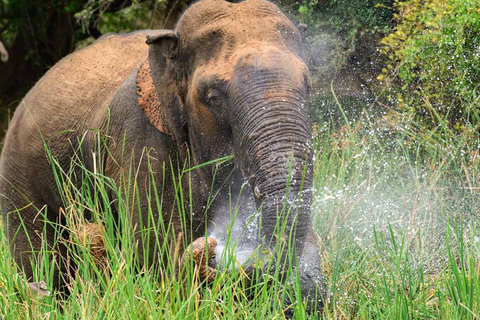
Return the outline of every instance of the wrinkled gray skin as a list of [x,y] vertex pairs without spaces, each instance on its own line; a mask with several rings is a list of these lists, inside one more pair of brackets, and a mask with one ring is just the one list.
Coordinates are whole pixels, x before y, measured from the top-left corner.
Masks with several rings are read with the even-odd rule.
[[[94,170],[94,156],[97,168],[103,166],[105,174],[118,182],[131,166],[138,168],[141,212],[146,213],[145,186],[149,180],[148,161],[152,165],[157,186],[164,185],[161,217],[166,221],[170,219],[176,232],[182,231],[173,189],[169,163],[181,167],[189,153],[191,166],[231,154],[235,156],[235,167],[224,166],[216,173],[214,190],[220,190],[205,219],[204,212],[213,179],[212,166],[202,167],[191,172],[193,191],[193,215],[186,224],[192,226],[185,238],[189,242],[205,234],[206,220],[210,232],[222,239],[221,232],[231,219],[228,208],[230,190],[234,197],[232,203],[241,203],[234,229],[242,249],[250,250],[261,244],[272,249],[278,239],[275,235],[277,213],[286,201],[293,209],[289,216],[279,215],[280,222],[288,218],[286,234],[293,230],[295,254],[300,260],[300,274],[303,296],[323,293],[318,249],[309,216],[312,194],[312,162],[311,137],[306,105],[309,83],[308,69],[302,60],[302,39],[296,26],[271,3],[261,0],[249,0],[236,4],[218,0],[205,0],[192,5],[182,16],[174,30],[144,31],[126,35],[113,35],[102,38],[89,47],[66,57],[49,71],[28,94],[17,108],[5,141],[0,166],[1,207],[13,255],[29,279],[33,276],[29,260],[41,249],[44,214],[51,223],[46,224],[45,241],[63,257],[66,249],[60,244],[54,246],[54,228],[61,232],[66,219],[58,214],[63,205],[42,143],[41,134],[61,166],[67,171],[72,157],[79,154],[88,169]],[[138,105],[136,91],[137,71],[147,57],[163,110],[162,115],[165,128],[162,132],[152,125],[146,113]],[[103,132],[110,156],[98,159],[97,132]],[[139,229],[143,228],[139,214],[135,211],[133,224]],[[246,228],[246,222],[260,206],[262,210]],[[151,245],[148,259],[154,260],[155,252]],[[164,239],[163,235],[150,232],[150,237]],[[188,194],[188,181],[184,181],[184,194]],[[245,182],[241,198],[235,199]]]

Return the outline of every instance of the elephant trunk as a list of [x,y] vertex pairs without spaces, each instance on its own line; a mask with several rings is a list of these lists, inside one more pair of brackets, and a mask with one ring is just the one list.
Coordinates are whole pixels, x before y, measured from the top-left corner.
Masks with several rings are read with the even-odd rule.
[[246,52],[235,63],[234,75],[228,89],[229,102],[231,105],[229,117],[233,135],[236,164],[250,183],[257,207],[261,209],[259,225],[260,235],[259,244],[263,243],[273,250],[275,260],[273,265],[268,264],[258,272],[277,272],[283,275],[290,258],[298,259],[299,280],[304,298],[308,297],[308,309],[321,310],[321,297],[325,297],[325,289],[320,269],[320,259],[310,217],[313,188],[313,159],[311,129],[307,111],[308,79],[308,68],[294,55],[274,48],[262,47],[261,51],[254,53]]
[[282,101],[266,107],[271,110],[261,115],[257,125],[252,128],[245,128],[245,153],[248,176],[255,198],[258,207],[262,207],[261,222],[262,236],[266,242],[273,241],[271,245],[275,245],[275,233],[283,232],[286,237],[293,231],[295,239],[295,248],[299,254],[303,248],[303,244],[310,221],[310,209],[312,194],[311,138],[306,120],[295,117],[291,110],[299,108]]
[[283,232],[281,239],[296,239],[293,243],[297,257],[301,254],[310,225],[310,210],[312,195],[312,142],[306,104],[306,90],[292,88],[288,81],[263,80],[266,79],[278,79],[257,71],[249,74],[250,79],[257,77],[253,83],[258,83],[251,92],[235,95],[239,98],[235,102],[235,124],[233,128],[237,153],[236,156],[238,164],[251,185],[257,206],[261,208],[261,237],[272,249],[279,240],[278,235]]

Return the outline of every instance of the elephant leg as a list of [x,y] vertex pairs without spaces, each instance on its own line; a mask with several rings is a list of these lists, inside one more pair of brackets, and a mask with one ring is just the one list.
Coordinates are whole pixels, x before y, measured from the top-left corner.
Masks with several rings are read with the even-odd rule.
[[[3,221],[10,245],[12,256],[22,270],[26,281],[36,281],[45,280],[37,278],[44,272],[44,277],[48,277],[48,273],[53,274],[52,284],[54,289],[59,289],[63,290],[62,284],[65,282],[63,278],[68,270],[67,261],[67,250],[63,240],[65,235],[65,231],[62,226],[61,217],[52,209],[46,206],[40,209],[31,204],[27,204],[25,200],[14,202],[26,204],[22,208],[16,208],[11,201],[4,201],[3,209]],[[53,273],[50,273],[53,267]]]
[[[166,207],[162,203],[159,207],[154,199],[150,206],[140,205],[140,210],[132,212],[132,225],[136,249],[135,255],[141,266],[149,266],[166,268],[174,261],[178,261],[185,248],[192,240],[192,229],[187,222],[181,220],[176,210]],[[140,196],[138,201],[150,203],[146,196]],[[173,253],[178,253],[177,257],[173,257]],[[139,190],[140,194],[144,190]]]
[[[128,200],[122,208],[117,207],[116,209],[120,223],[119,224],[122,229],[129,228],[133,233],[135,244],[135,257],[139,264],[140,268],[154,266],[166,267],[172,257],[170,251],[179,245],[179,254],[181,255],[184,249],[191,241],[192,228],[188,217],[181,216],[183,210],[188,211],[177,194],[180,190],[175,190],[173,181],[177,177],[172,177],[170,164],[153,157],[147,152],[142,152],[139,160],[135,161],[134,156],[130,157],[130,161],[122,165],[123,169],[117,179],[120,188],[124,190],[123,194],[128,195]],[[181,239],[181,243],[177,245],[177,239]],[[181,232],[182,236],[178,237]]]

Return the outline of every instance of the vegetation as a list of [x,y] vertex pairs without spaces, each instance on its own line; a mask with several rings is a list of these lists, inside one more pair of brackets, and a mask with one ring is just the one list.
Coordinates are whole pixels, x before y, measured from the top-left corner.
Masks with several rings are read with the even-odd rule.
[[[298,4],[286,1],[281,3],[290,13],[309,25],[307,33],[313,75],[315,79],[311,112],[314,118],[315,160],[315,192],[312,216],[322,246],[323,268],[329,294],[323,316],[328,319],[478,319],[480,315],[479,221],[480,200],[478,196],[480,175],[478,102],[480,23],[479,2],[462,0],[356,1],[320,0]],[[105,196],[105,188],[113,189],[126,218],[130,212],[124,189],[130,184],[116,185],[101,174],[82,170],[91,183],[75,189],[59,176],[59,185],[65,196],[65,212],[75,213],[88,208],[105,226],[107,260],[106,269],[97,265],[88,247],[73,239],[70,245],[72,258],[81,266],[74,276],[70,296],[63,298],[56,294],[41,300],[26,294],[19,283],[19,271],[12,261],[4,236],[0,233],[0,314],[6,318],[109,319],[137,318],[226,319],[281,319],[287,309],[294,310],[297,319],[310,318],[304,314],[305,307],[300,301],[291,306],[282,299],[298,289],[295,283],[285,290],[274,277],[258,284],[253,299],[249,298],[241,269],[223,271],[211,285],[201,285],[191,267],[181,282],[173,270],[175,241],[158,246],[172,258],[162,273],[138,268],[132,234],[115,234]],[[336,77],[322,77],[331,74],[360,79],[370,92],[364,97],[345,91]],[[43,279],[51,287],[52,275],[47,260],[38,261],[38,280]],[[69,229],[79,224],[78,215],[72,214]],[[151,205],[159,204],[156,192]],[[226,255],[225,264],[235,264]],[[383,56],[370,54],[381,49]],[[312,320],[323,315],[311,315]]]
[[[149,217],[142,230],[132,225],[133,208],[137,207],[139,194],[135,168],[122,173],[121,183],[117,184],[109,178],[98,172],[88,171],[79,161],[80,157],[71,159],[70,170],[64,171],[46,148],[65,207],[59,210],[66,220],[65,230],[70,236],[66,239],[55,237],[55,248],[59,243],[68,247],[68,259],[54,259],[51,248],[45,246],[39,253],[39,259],[32,262],[36,279],[45,281],[51,289],[54,279],[53,266],[64,264],[78,266],[77,272],[64,276],[70,294],[65,298],[60,291],[44,298],[33,295],[13,262],[1,228],[0,251],[5,262],[0,265],[0,314],[9,319],[35,319],[44,318],[77,319],[124,319],[126,314],[133,319],[235,319],[270,318],[275,315],[289,314],[304,317],[305,307],[301,302],[297,303],[295,309],[282,301],[295,301],[294,297],[299,289],[298,282],[285,288],[280,282],[279,267],[273,275],[265,275],[252,286],[245,271],[235,258],[235,240],[231,239],[223,244],[226,249],[220,259],[218,275],[212,283],[201,282],[198,267],[192,262],[179,271],[179,247],[185,245],[168,220],[155,220],[152,212],[166,210],[162,208],[162,186],[155,185],[153,176],[148,187]],[[171,170],[174,175],[173,182],[176,191],[178,210],[181,215],[183,236],[188,236],[186,223],[193,210],[186,204],[192,202],[191,195],[182,193],[181,181],[190,180],[189,176],[193,168],[184,168],[179,175],[175,175],[176,169],[165,164],[164,171]],[[165,242],[157,238],[143,247],[139,247],[136,232],[140,233],[142,239],[149,239],[148,232],[152,229],[158,230],[156,234],[164,234],[169,237]],[[166,258],[159,268],[150,268],[146,262],[153,257],[147,255],[148,247],[154,247],[158,255]],[[278,244],[270,256],[279,256],[283,251],[282,242],[278,240]],[[283,238],[286,226],[277,223],[277,236]],[[270,270],[279,260],[268,259],[262,261]],[[233,158],[226,157],[209,163],[219,166]],[[290,265],[285,272],[287,278],[294,279],[295,272]],[[71,182],[80,177],[83,184],[78,186]],[[116,206],[115,214],[110,195],[112,191]],[[48,213],[39,209],[39,220]],[[95,154],[100,160],[102,151],[100,147]],[[232,204],[231,211],[235,212],[237,204]],[[252,260],[249,264],[256,265],[261,262]],[[85,216],[92,216],[89,222]],[[92,229],[92,225],[101,227]]]
[[480,53],[478,45],[480,41],[480,13],[478,1],[453,0],[449,1],[429,1],[412,0],[405,2],[396,2],[398,13],[395,17],[398,23],[394,31],[382,40],[383,51],[388,57],[388,62],[379,78],[386,81],[393,93],[390,99],[402,112],[430,127],[438,126],[443,119],[447,120],[450,127],[460,130],[466,122],[478,123],[478,96],[480,85]]
[[[430,141],[418,139],[428,153],[414,155],[403,143],[414,132],[410,126],[385,140],[379,124],[365,114],[363,119],[337,130],[330,124],[315,127],[316,154],[315,195],[313,214],[315,226],[322,243],[323,268],[330,296],[325,309],[326,319],[379,318],[423,319],[428,318],[451,319],[475,319],[479,311],[478,223],[472,213],[479,209],[476,183],[479,172],[478,157],[474,153],[456,157],[470,148],[471,140],[452,136],[449,141],[441,141],[441,135],[432,134]],[[131,205],[125,197],[131,178],[127,173],[125,183],[119,186],[100,174],[83,170],[86,183],[78,189],[71,186],[63,173],[57,170],[60,186],[65,198],[64,211],[69,218],[69,230],[75,230],[81,220],[79,212],[93,212],[94,221],[103,221],[107,259],[106,265],[101,266],[92,255],[92,246],[78,238],[71,237],[68,243],[72,260],[80,266],[71,284],[71,295],[64,299],[57,293],[42,300],[29,296],[19,284],[18,270],[11,259],[6,242],[3,238],[0,247],[3,262],[0,267],[0,312],[8,318],[113,319],[129,317],[142,319],[173,318],[191,319],[216,318],[226,319],[283,318],[283,313],[291,306],[283,303],[282,296],[290,294],[296,287],[286,290],[272,278],[259,284],[253,300],[246,289],[242,270],[225,271],[209,286],[199,284],[193,267],[181,278],[174,273],[176,241],[158,243],[160,250],[170,258],[162,272],[138,268],[138,256],[132,248],[136,248],[133,235],[127,232],[117,233],[104,190],[113,188],[120,205],[122,224],[128,225]],[[36,264],[37,280],[44,279],[50,287],[52,282],[51,266],[47,261],[49,251],[45,249],[43,259]],[[298,319],[305,319],[304,305],[292,305]],[[153,192],[151,200],[154,208],[159,205],[161,192]],[[226,265],[236,265],[229,256],[224,256]],[[179,204],[183,205],[182,197],[189,196],[179,194]],[[168,225],[159,224],[158,228],[168,229]],[[311,319],[318,319],[321,315],[312,315]]]

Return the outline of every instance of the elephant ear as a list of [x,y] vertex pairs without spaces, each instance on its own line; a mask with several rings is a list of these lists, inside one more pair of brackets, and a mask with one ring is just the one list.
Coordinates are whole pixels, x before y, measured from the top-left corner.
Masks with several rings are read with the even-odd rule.
[[172,133],[167,126],[166,121],[166,113],[164,109],[154,85],[150,68],[148,61],[145,61],[138,71],[136,78],[136,90],[138,106],[143,110],[150,122],[152,124],[161,132],[168,135],[172,135]]
[[161,116],[161,125],[167,134],[171,134],[176,141],[181,152],[186,147],[187,137],[186,118],[184,112],[183,101],[179,93],[179,89],[175,79],[175,70],[179,39],[174,31],[170,30],[159,30],[154,34],[148,35],[146,43],[149,45],[148,62],[149,67],[153,84],[158,95],[161,107],[161,112],[146,112],[147,116],[154,125],[159,122],[155,119]]
[[147,39],[146,42],[149,46],[149,56],[148,60],[151,68],[152,76],[156,85],[166,73],[169,61],[174,59],[176,55],[178,44],[178,38],[173,30],[160,30],[156,33],[151,35],[147,35]]

